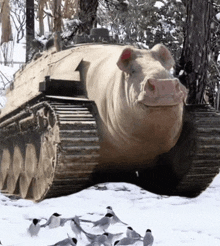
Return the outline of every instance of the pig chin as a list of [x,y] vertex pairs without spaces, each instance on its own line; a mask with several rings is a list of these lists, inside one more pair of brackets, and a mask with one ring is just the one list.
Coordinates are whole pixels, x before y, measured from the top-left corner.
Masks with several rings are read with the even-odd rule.
[[137,102],[145,106],[154,107],[174,106],[178,105],[184,102],[184,96],[182,92],[181,92],[174,96],[173,95],[159,96],[153,96],[149,95],[145,92],[141,92],[138,98]]

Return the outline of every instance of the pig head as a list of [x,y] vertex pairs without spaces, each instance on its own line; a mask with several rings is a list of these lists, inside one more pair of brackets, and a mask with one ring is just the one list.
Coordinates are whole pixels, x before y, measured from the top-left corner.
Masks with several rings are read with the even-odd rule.
[[140,165],[151,165],[152,161],[159,155],[169,151],[176,143],[180,135],[182,127],[183,108],[187,95],[187,91],[180,81],[172,76],[169,70],[174,66],[174,60],[167,48],[163,44],[159,44],[148,50],[139,50],[132,47],[121,46],[113,49],[110,53],[109,49],[100,53],[98,61],[92,62],[88,70],[86,81],[87,87],[88,97],[96,102],[101,121],[101,136],[102,140],[101,147],[101,161],[104,163],[117,163],[117,168],[133,168],[135,162],[135,168]]

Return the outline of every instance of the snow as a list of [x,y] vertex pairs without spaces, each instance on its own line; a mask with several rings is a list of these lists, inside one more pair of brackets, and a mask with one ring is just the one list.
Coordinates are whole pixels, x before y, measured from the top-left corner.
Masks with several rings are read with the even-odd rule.
[[[2,245],[13,246],[19,245],[26,246],[46,246],[67,238],[67,232],[71,238],[76,236],[71,229],[69,220],[64,226],[52,229],[42,227],[37,237],[30,237],[27,230],[33,218],[41,219],[40,224],[44,224],[46,220],[55,212],[61,213],[63,218],[68,218],[81,215],[80,219],[95,221],[105,215],[107,206],[111,206],[119,218],[138,232],[143,236],[147,228],[151,229],[154,237],[154,245],[169,246],[220,246],[220,240],[219,226],[220,218],[220,175],[218,175],[209,187],[199,196],[195,198],[169,197],[157,195],[144,190],[134,185],[123,183],[106,183],[101,185],[107,189],[97,189],[97,187],[91,187],[80,192],[67,196],[56,198],[46,199],[38,203],[21,199],[11,199],[0,193],[0,238]],[[121,232],[125,232],[127,226],[118,223],[109,227],[107,231],[114,233]],[[100,230],[92,228],[92,224],[87,222],[81,222],[81,226],[87,231],[91,233],[98,234],[102,233]],[[84,246],[88,244],[86,237],[82,234],[82,239],[79,238],[77,245]],[[134,245],[144,245],[141,241]]]
[[5,91],[5,90],[13,80],[13,75],[19,68],[19,66],[15,66],[11,67],[0,65],[0,108],[5,105],[6,101],[6,99],[4,95]]
[[156,7],[159,9],[164,6],[164,3],[161,1],[156,1],[154,5]]

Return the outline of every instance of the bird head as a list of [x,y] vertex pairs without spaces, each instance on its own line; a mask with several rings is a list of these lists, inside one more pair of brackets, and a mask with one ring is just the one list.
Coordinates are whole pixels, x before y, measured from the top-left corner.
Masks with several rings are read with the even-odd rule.
[[113,217],[113,214],[109,213],[108,212],[105,216],[105,217],[109,217],[109,218]]
[[58,217],[62,215],[58,213],[53,213],[53,216]]
[[35,225],[41,220],[38,219],[33,219],[33,224]]
[[73,244],[77,244],[77,239],[76,238],[72,238],[72,241],[75,243]]

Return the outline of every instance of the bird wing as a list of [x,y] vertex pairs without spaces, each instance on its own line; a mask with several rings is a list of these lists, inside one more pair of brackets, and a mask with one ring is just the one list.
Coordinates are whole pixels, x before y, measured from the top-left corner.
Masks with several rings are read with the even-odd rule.
[[64,226],[66,222],[72,219],[73,218],[61,218],[60,221],[60,226]]
[[128,245],[133,244],[137,241],[139,240],[137,239],[132,238],[124,237],[126,238],[122,238],[117,245]]
[[51,223],[52,217],[51,215],[50,217],[45,224],[41,225],[41,227],[45,227]]
[[109,221],[110,220],[106,217],[104,217],[99,220],[95,222],[93,222],[95,228],[96,225],[97,226],[102,226],[108,223]]
[[127,225],[127,224],[119,219],[118,216],[116,216],[115,212],[113,215],[113,221],[123,223],[121,224]]

